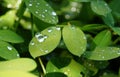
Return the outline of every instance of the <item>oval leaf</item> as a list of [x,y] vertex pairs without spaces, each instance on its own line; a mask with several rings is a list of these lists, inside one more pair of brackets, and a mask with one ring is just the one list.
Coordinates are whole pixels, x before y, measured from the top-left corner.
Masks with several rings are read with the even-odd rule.
[[56,13],[54,11],[48,3],[43,0],[24,0],[26,4],[26,5],[31,13],[35,16],[37,17],[41,20],[45,22],[53,24],[57,24],[58,20]]
[[23,38],[18,35],[14,32],[10,30],[0,30],[0,40],[1,40],[13,43],[20,43],[24,42]]
[[33,74],[26,72],[14,70],[6,70],[4,71],[0,71],[0,77],[39,77],[37,76],[36,76]]
[[92,0],[91,3],[91,7],[94,12],[99,15],[104,15],[104,16],[109,13],[111,12],[111,10],[108,5],[104,0]]
[[32,56],[33,57],[35,58],[39,56],[45,55],[49,53],[55,49],[59,43],[61,38],[61,32],[60,27],[50,27],[44,30],[40,33],[36,33],[35,37],[33,38],[29,45],[29,49],[30,53]]
[[14,70],[27,71],[31,71],[35,69],[37,65],[34,60],[27,58],[18,58],[20,59],[15,59],[7,61],[1,61],[0,64],[0,71],[7,70]]
[[8,59],[6,60],[18,58],[20,57],[18,53],[15,48],[8,43],[3,41],[0,41],[0,57],[4,58],[2,59]]
[[66,26],[64,27],[62,33],[63,31],[63,39],[65,43],[65,44],[70,52],[75,55],[80,56],[82,55],[80,54],[83,54],[86,49],[86,38],[84,34],[78,27],[72,26]]
[[114,47],[96,47],[94,51],[89,51],[85,52],[84,56],[89,59],[96,60],[108,60],[116,58],[120,56],[120,48]]
[[94,39],[93,39],[96,45],[99,46],[104,46],[102,47],[107,46],[109,45],[111,41],[111,36],[112,38],[111,33],[109,30],[105,30],[101,32],[96,35]]

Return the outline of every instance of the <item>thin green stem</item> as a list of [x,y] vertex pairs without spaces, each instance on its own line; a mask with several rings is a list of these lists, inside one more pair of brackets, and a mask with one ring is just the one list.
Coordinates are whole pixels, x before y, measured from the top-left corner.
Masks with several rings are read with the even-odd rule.
[[31,29],[32,37],[34,37],[34,30],[33,19],[33,15],[31,13]]
[[46,71],[43,63],[40,57],[38,59],[42,68],[44,74],[46,74]]

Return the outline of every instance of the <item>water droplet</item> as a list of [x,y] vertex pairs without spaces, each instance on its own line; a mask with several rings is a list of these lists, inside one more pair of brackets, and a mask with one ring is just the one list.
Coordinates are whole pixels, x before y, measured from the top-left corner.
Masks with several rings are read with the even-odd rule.
[[35,43],[33,41],[29,44],[31,45],[35,45]]
[[86,37],[83,37],[84,40],[86,40]]
[[38,11],[34,12],[37,14],[38,14]]
[[45,39],[44,36],[40,36],[37,38],[39,42],[44,42]]
[[7,45],[8,50],[12,50],[12,47],[8,46]]
[[37,3],[37,5],[40,5],[40,3]]
[[56,16],[56,12],[52,12],[52,15],[55,16]]
[[45,10],[46,13],[48,10]]
[[118,54],[120,54],[120,50],[119,49]]
[[21,55],[17,54],[17,58],[18,57]]
[[49,6],[47,3],[46,6]]
[[68,72],[64,72],[64,74],[68,75]]
[[40,36],[42,36],[42,34],[40,34],[39,32],[35,34],[35,37],[38,38]]
[[32,4],[29,4],[29,6],[32,6]]
[[56,27],[57,30],[61,30],[61,28],[60,27]]
[[73,29],[74,31],[75,27],[74,24],[73,26],[72,24],[71,29]]
[[106,57],[102,56],[103,59]]
[[46,35],[44,35],[44,38],[47,39],[49,37]]
[[48,32],[52,32],[52,29],[48,29]]
[[48,50],[45,50],[45,53],[48,53]]
[[46,16],[42,15],[43,18]]

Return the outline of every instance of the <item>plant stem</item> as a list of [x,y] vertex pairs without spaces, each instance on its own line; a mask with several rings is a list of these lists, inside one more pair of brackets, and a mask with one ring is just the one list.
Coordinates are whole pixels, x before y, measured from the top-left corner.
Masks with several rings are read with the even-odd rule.
[[42,61],[40,57],[38,59],[42,68],[44,74],[46,74],[46,71]]
[[31,13],[31,29],[32,37],[34,37],[34,30],[33,19],[33,15]]

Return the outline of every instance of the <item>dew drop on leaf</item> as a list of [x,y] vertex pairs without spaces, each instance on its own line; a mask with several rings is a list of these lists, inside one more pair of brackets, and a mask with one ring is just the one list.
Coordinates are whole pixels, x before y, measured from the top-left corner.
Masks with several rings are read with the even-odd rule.
[[13,49],[9,46],[7,46],[8,50],[12,50]]
[[29,44],[31,45],[35,45],[35,43],[33,41]]
[[29,6],[32,6],[32,4],[29,4]]
[[51,13],[53,14],[51,15],[56,16],[56,13],[54,12]]
[[52,32],[52,29],[48,29],[48,32]]
[[45,39],[44,36],[40,36],[37,38],[39,42],[44,42]]
[[56,27],[57,30],[61,30],[61,28],[60,27]]

